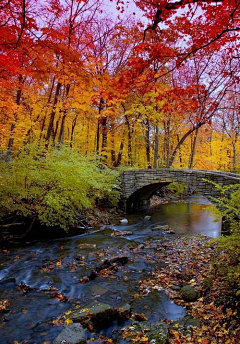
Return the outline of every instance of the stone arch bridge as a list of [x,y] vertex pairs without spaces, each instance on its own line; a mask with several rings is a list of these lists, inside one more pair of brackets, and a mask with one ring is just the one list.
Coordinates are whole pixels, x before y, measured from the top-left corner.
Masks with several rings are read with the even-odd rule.
[[233,184],[240,184],[240,175],[236,174],[217,171],[191,170],[187,169],[177,169],[161,168],[159,169],[148,169],[132,170],[126,171],[121,174],[122,190],[121,206],[129,213],[142,208],[148,204],[150,199],[155,192],[165,186],[173,182],[177,182],[186,184],[189,191],[199,193],[206,196],[217,196],[218,193],[213,185],[204,180],[205,179],[215,182],[223,186]]

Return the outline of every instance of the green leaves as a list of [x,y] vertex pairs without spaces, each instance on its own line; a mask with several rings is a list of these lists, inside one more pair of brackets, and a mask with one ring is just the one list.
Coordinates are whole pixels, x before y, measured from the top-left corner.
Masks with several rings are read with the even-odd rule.
[[184,195],[182,194],[186,191],[187,187],[185,184],[176,182],[174,182],[172,183],[167,186],[167,190],[174,194],[174,195],[179,196]]
[[5,162],[0,163],[0,197],[2,201],[0,208],[0,216],[3,217],[9,214],[15,213],[20,216],[27,217],[36,217],[44,224],[51,226],[60,226],[66,230],[78,222],[78,217],[81,211],[92,208],[94,206],[96,198],[100,199],[107,197],[116,203],[118,196],[118,177],[117,173],[104,166],[100,166],[99,161],[94,157],[82,157],[78,152],[66,147],[61,149],[49,148],[47,151],[36,146],[31,145],[26,147],[18,156],[7,163]]
[[218,206],[216,211],[218,216],[223,218],[223,222],[226,222],[229,229],[233,234],[239,234],[240,205],[240,184],[236,184],[232,185],[222,186],[214,182],[208,180],[204,180],[214,185],[219,194],[219,197],[210,197],[213,202]]

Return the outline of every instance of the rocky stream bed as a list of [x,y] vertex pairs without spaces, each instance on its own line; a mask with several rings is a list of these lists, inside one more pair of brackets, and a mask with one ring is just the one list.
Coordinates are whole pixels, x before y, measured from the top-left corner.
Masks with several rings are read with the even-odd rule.
[[[162,344],[170,342],[175,343],[185,343],[180,341],[179,328],[190,341],[192,331],[197,328],[201,329],[202,322],[196,309],[201,309],[203,300],[203,289],[204,279],[208,273],[209,262],[214,252],[214,245],[208,245],[209,237],[196,235],[201,225],[205,226],[202,231],[213,236],[220,230],[220,225],[212,222],[213,219],[205,209],[207,201],[197,198],[186,201],[184,204],[172,204],[164,205],[165,209],[154,211],[144,220],[145,213],[132,216],[128,225],[110,225],[99,230],[86,232],[73,237],[37,243],[25,247],[2,249],[0,261],[0,344],[20,343],[24,344],[103,343],[141,343]],[[174,235],[169,229],[173,227],[174,222]]]

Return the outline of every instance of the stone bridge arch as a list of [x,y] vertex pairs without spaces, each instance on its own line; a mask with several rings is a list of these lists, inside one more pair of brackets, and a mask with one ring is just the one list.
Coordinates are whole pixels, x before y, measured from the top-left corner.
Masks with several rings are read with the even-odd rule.
[[221,185],[240,184],[240,175],[236,174],[216,171],[192,170],[184,169],[172,169],[162,168],[160,169],[155,169],[131,170],[121,173],[122,189],[121,206],[128,212],[132,212],[139,209],[145,205],[148,204],[150,199],[155,192],[165,186],[173,182],[185,183],[191,191],[207,196],[217,196],[218,193],[213,185],[204,180],[205,179],[215,182]]

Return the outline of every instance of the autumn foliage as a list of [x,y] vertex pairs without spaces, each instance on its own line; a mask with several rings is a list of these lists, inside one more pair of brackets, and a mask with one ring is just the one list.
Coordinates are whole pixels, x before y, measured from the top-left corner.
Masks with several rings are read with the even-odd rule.
[[[237,159],[239,127],[238,100],[239,65],[238,58],[238,26],[239,4],[234,0],[182,0],[174,2],[160,0],[140,1],[134,0],[137,14],[127,11],[125,1],[105,1],[105,5],[99,0],[51,0],[43,2],[34,0],[2,0],[0,6],[0,80],[1,152],[5,158],[15,154],[26,144],[36,142],[42,147],[67,145],[76,149],[83,154],[93,153],[101,156],[102,160],[112,167],[123,165],[138,167],[162,167],[169,166],[237,171],[239,164]],[[115,13],[110,19],[107,6],[111,3]]]

